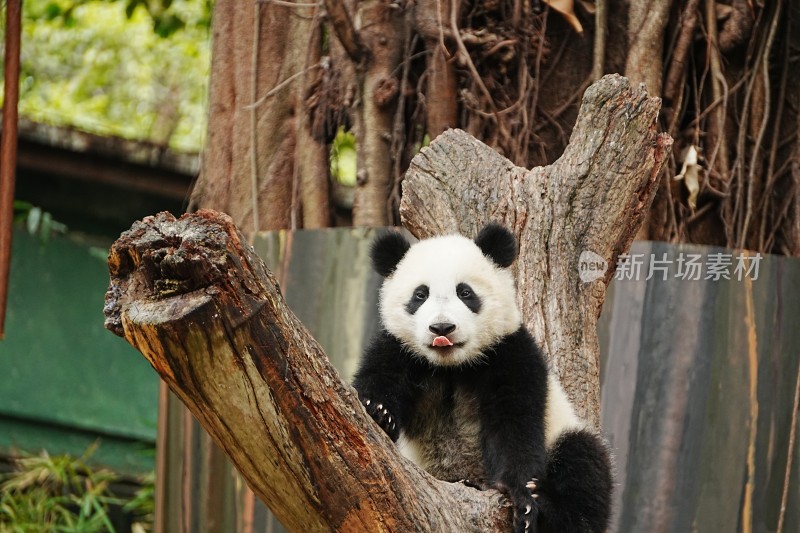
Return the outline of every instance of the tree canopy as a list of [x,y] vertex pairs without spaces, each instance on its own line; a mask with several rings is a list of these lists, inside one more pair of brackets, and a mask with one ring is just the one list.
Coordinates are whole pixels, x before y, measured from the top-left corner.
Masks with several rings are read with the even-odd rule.
[[157,2],[144,2],[140,0],[26,0],[24,4],[20,83],[20,115],[34,121],[61,126],[72,126],[94,133],[155,142],[182,151],[200,151],[204,140],[210,48],[210,0],[161,0]]

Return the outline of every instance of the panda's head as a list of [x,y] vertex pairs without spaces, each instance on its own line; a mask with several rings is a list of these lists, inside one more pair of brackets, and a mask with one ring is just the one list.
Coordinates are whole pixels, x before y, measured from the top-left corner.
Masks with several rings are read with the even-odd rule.
[[380,312],[384,328],[413,352],[424,357],[434,365],[449,366],[479,362],[483,357],[483,352],[505,335],[515,332],[520,326],[521,320],[516,301],[514,281],[509,268],[517,254],[515,238],[508,230],[498,224],[488,224],[474,241],[459,235],[450,235],[426,239],[412,245],[399,233],[386,233],[376,239],[371,250],[373,267],[384,279],[380,295]]

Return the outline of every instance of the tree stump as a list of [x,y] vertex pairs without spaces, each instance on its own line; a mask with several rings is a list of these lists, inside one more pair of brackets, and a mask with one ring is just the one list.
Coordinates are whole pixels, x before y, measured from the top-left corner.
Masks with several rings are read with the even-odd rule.
[[[225,214],[204,210],[177,219],[165,212],[136,223],[113,244],[109,257],[111,283],[105,300],[106,327],[138,348],[232,460],[253,490],[292,531],[436,531],[445,529],[480,532],[509,530],[510,514],[498,493],[435,480],[404,459],[362,408],[352,388],[344,384],[320,348],[284,302],[275,279]],[[596,341],[594,325],[613,267],[600,279],[583,285],[578,276],[577,260],[582,250],[591,250],[613,265],[619,253],[626,251],[651,201],[670,140],[654,132],[658,101],[630,88],[623,78],[607,77],[588,89],[570,147],[553,166],[527,171],[514,166],[464,133],[447,132],[416,157],[404,190],[403,215],[411,230],[420,236],[458,229],[470,234],[487,219],[505,222],[520,236],[521,254],[517,269],[521,303],[529,326],[560,365],[561,373],[581,386],[596,387]],[[597,401],[594,392],[586,400]]]

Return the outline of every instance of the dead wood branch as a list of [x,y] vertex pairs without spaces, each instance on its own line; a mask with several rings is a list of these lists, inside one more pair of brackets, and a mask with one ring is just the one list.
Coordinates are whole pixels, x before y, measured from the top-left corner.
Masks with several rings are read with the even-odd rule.
[[442,523],[464,531],[491,531],[506,523],[508,513],[499,505],[499,495],[436,480],[401,458],[394,446],[363,410],[352,388],[345,386],[319,346],[284,303],[276,280],[238,232],[229,216],[206,210],[177,219],[166,213],[146,218],[124,233],[112,248],[109,259],[111,286],[107,296],[106,327],[137,347],[231,459],[253,490],[291,531],[335,531],[359,532],[439,530]]

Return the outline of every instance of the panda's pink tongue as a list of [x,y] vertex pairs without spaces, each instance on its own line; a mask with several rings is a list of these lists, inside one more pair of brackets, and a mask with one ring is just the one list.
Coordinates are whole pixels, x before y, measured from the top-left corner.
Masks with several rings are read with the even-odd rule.
[[434,339],[432,345],[435,347],[443,347],[452,346],[453,344],[447,337],[443,336],[439,336],[435,338]]

